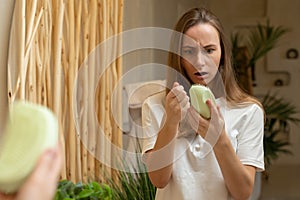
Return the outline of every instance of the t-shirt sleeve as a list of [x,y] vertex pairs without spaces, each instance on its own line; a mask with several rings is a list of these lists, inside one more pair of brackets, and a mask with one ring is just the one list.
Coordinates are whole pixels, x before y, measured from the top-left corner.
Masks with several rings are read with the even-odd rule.
[[152,97],[153,98],[150,98],[146,99],[142,106],[142,122],[143,130],[142,151],[142,160],[145,161],[146,157],[145,153],[153,148],[156,142],[157,136],[158,133],[160,129],[160,125],[164,114],[164,110],[163,106]]
[[251,106],[246,118],[237,137],[237,154],[241,162],[245,165],[250,165],[256,167],[257,171],[264,171],[264,153],[263,148],[264,126],[264,112],[259,106],[255,104],[254,106]]

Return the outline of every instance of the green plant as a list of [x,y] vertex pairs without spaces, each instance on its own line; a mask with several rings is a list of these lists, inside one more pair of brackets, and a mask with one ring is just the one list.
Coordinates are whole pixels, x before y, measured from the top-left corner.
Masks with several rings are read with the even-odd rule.
[[[117,182],[111,179],[107,179],[113,189],[113,193],[114,199],[121,200],[154,200],[155,198],[156,189],[151,182],[148,176],[147,170],[145,165],[141,161],[137,155],[134,163],[126,163],[123,161],[121,166],[123,170],[118,171],[117,176]],[[139,140],[137,138],[137,142],[136,151],[141,153],[141,148]]]
[[256,61],[267,54],[269,51],[276,47],[277,44],[280,38],[289,31],[288,29],[282,26],[271,26],[268,20],[266,24],[267,25],[263,25],[259,24],[252,30],[250,30],[250,34],[247,40],[247,47],[249,48],[250,58],[249,62],[249,66],[251,66],[255,65]]
[[277,159],[280,153],[289,154],[293,153],[287,148],[290,144],[289,142],[278,137],[281,134],[289,134],[289,128],[291,122],[297,124],[300,122],[299,118],[295,117],[298,111],[294,105],[282,98],[277,97],[277,95],[271,95],[268,93],[264,98],[262,102],[266,115],[266,120],[264,130],[264,144],[265,162],[267,169],[271,165],[272,161]]
[[129,172],[120,171],[118,174],[119,183],[117,182],[118,183],[112,182],[112,186],[114,193],[113,192],[114,199],[121,200],[152,200],[155,198],[155,194],[156,190],[155,188],[150,181],[147,173],[145,172],[142,173],[140,172],[133,173]]
[[86,184],[79,183],[75,184],[68,180],[61,180],[58,185],[56,193],[54,200],[105,200],[109,200],[113,199],[112,189],[106,184],[100,184],[94,181]]
[[[155,198],[156,188],[152,184],[149,178],[146,170],[146,166],[141,162],[138,156],[136,156],[135,163],[130,163],[124,162],[124,159],[119,159],[121,164],[120,167],[122,170],[116,172],[116,176],[109,176],[105,177],[105,182],[108,184],[100,184],[96,182],[93,182],[85,184],[79,183],[75,184],[70,181],[66,180],[60,181],[56,191],[55,200],[154,200]],[[140,144],[136,147],[138,153],[141,150]]]
[[234,69],[239,83],[241,83],[241,87],[248,93],[252,94],[252,85],[255,85],[255,72],[255,65],[258,60],[266,55],[270,51],[275,48],[279,40],[290,30],[282,26],[273,26],[267,21],[265,25],[258,23],[256,26],[248,28],[245,34],[242,35],[239,31],[231,35],[232,53],[232,57]]

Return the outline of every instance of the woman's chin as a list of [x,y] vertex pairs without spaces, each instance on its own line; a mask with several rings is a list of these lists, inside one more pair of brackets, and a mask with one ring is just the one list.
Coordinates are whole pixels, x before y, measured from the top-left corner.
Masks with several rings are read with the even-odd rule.
[[198,84],[206,86],[208,83],[206,80],[206,79],[198,77],[193,80],[194,84]]

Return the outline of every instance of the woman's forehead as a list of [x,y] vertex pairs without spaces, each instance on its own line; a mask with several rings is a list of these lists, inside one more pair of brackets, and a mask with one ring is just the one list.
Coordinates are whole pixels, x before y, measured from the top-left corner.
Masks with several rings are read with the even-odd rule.
[[189,28],[186,32],[183,37],[183,45],[195,46],[198,45],[202,46],[211,45],[215,44],[215,45],[219,44],[220,39],[219,38],[219,34],[216,28],[211,25],[207,23],[203,24],[204,23],[200,23]]

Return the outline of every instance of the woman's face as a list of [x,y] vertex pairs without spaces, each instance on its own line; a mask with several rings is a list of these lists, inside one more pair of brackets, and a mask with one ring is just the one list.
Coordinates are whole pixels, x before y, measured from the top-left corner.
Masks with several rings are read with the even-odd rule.
[[221,55],[221,51],[220,40],[218,32],[214,27],[207,23],[200,23],[193,26],[187,30],[183,39],[181,54],[182,58],[181,63],[189,78],[194,84],[198,84],[207,85],[215,76],[218,71]]

